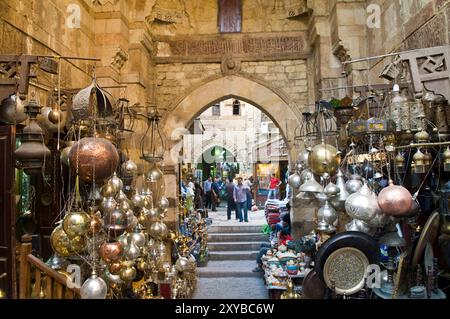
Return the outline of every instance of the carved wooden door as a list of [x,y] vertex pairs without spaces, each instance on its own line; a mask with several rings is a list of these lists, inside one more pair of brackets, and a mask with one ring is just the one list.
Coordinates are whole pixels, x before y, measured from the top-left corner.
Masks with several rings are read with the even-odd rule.
[[[15,126],[0,126],[0,215],[0,277],[4,277],[0,281],[0,288],[6,292],[8,298],[16,298],[16,292],[15,279],[16,274],[15,269],[15,240],[12,238],[15,233],[15,193],[14,189],[15,173],[15,169],[13,153],[15,149]],[[1,276],[6,273],[6,277]]]
[[219,4],[218,20],[219,28],[220,32],[242,32],[242,5],[241,0],[219,0],[218,4]]

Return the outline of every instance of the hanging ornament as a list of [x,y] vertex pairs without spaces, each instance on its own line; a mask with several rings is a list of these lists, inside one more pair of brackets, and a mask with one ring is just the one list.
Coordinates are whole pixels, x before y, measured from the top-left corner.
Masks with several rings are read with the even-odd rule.
[[417,149],[416,153],[413,155],[414,167],[414,173],[420,174],[425,173],[427,169],[425,161],[427,160],[426,156],[422,153],[420,149]]
[[372,192],[366,184],[364,184],[359,191],[350,195],[347,199],[345,203],[345,208],[347,213],[350,217],[364,221],[369,221],[374,217],[377,212],[378,206],[377,202],[373,196]]
[[[117,150],[113,144],[104,138],[96,138],[86,137],[88,138],[83,138],[72,146],[69,156],[71,171],[78,174],[83,181],[90,183],[92,183],[95,177],[95,181],[101,183],[112,175],[115,171],[119,162],[119,156]],[[95,176],[92,175],[95,170]]]
[[52,111],[51,107],[46,106],[42,108],[40,113],[37,117],[37,121],[42,129],[46,132],[47,135],[51,135],[54,133],[58,132],[58,128],[59,126],[59,131],[62,132],[66,123],[66,116],[65,112],[61,112],[60,114],[61,118],[58,126],[58,121],[54,122],[50,121],[49,116],[49,115]]
[[136,275],[136,269],[134,266],[134,261],[125,261],[123,262],[122,263],[122,267],[120,271],[120,279],[121,279],[126,282],[129,282],[135,279]]
[[101,259],[107,263],[117,262],[115,261],[117,261],[122,257],[124,249],[121,243],[117,242],[104,242],[100,247],[100,251],[99,251]]
[[348,193],[352,194],[358,192],[361,188],[363,185],[362,179],[361,176],[355,174],[350,177],[350,178],[345,184],[345,189],[346,189]]
[[152,223],[149,229],[149,235],[156,239],[161,239],[166,238],[168,233],[168,229],[166,225],[164,223],[160,222],[156,222]]
[[52,249],[61,256],[66,257],[72,254],[71,250],[70,249],[70,240],[69,236],[65,233],[61,225],[58,225],[52,232],[50,237],[50,241]]
[[106,297],[108,288],[104,280],[96,275],[95,270],[90,277],[83,284],[80,290],[80,293],[81,299],[105,299]]
[[321,143],[315,146],[309,155],[308,160],[309,166],[316,175],[322,175],[323,173],[327,173],[333,176],[339,166],[341,160],[340,156],[340,152],[334,147],[328,144]]
[[111,185],[116,192],[116,194],[120,191],[122,190],[123,186],[123,181],[118,177],[116,172],[114,172],[112,177],[108,180],[108,184],[112,184]]
[[116,202],[113,197],[104,197],[101,203],[100,202],[100,207],[101,211],[105,214],[113,212],[114,208],[115,210],[117,206],[117,202]]
[[323,192],[323,188],[316,180],[314,176],[313,177],[309,179],[304,183],[300,186],[299,191],[302,192],[309,193],[313,193],[317,194]]
[[105,197],[112,197],[116,196],[117,192],[117,189],[110,183],[108,182],[102,186],[101,191],[101,195]]
[[65,142],[66,146],[61,152],[60,157],[61,162],[65,165],[68,166],[70,166],[69,155],[71,148],[75,143],[75,141],[67,141]]
[[164,210],[168,209],[170,204],[168,199],[166,198],[168,197],[162,196],[160,200],[159,201],[158,206],[161,210],[165,211]]
[[399,152],[395,158],[395,163],[396,169],[398,173],[404,173],[405,171],[405,159],[401,153]]
[[324,189],[324,193],[329,197],[331,198],[339,195],[340,193],[340,188],[335,184],[331,182],[329,182]]
[[407,189],[402,186],[394,185],[391,179],[388,186],[381,190],[378,196],[378,203],[383,213],[389,216],[393,216],[400,217],[408,214],[411,210],[413,204],[413,200],[411,194]]
[[[124,281],[121,279],[119,274],[117,273],[113,273],[106,269],[105,272],[105,276],[108,282],[109,282],[113,284],[121,285],[124,284]],[[121,269],[121,263],[119,263]]]
[[144,196],[139,194],[135,191],[132,195],[131,197],[131,201],[136,208],[140,208],[144,207],[145,202],[144,201]]
[[128,201],[128,199],[125,193],[121,190],[118,190],[120,191],[116,194],[115,198],[116,202],[120,204],[125,201]]
[[347,199],[349,195],[345,186],[345,184],[344,175],[341,170],[338,170],[337,174],[336,185],[339,189],[340,190],[339,194],[335,197],[331,198],[331,203],[335,208],[339,210],[343,210],[345,207],[345,202]]
[[450,149],[448,146],[444,152],[443,151],[442,158],[444,168],[444,172],[445,171],[447,172],[450,171]]
[[86,212],[80,211],[72,211],[64,217],[62,225],[63,229],[70,238],[86,235],[89,230],[90,224],[90,216]]
[[125,176],[132,176],[136,174],[138,170],[138,168],[135,162],[130,159],[131,160],[128,160],[122,164],[122,171]]
[[146,243],[146,239],[144,233],[141,233],[143,232],[139,230],[135,230],[127,236],[127,243],[131,243],[132,242],[139,248],[144,247]]
[[127,217],[127,222],[128,224],[127,231],[131,231],[139,224],[139,220],[138,219],[134,214],[132,210],[128,210],[126,213]]
[[111,211],[113,212],[108,212],[104,213],[103,220],[104,228],[106,232],[111,238],[115,238],[119,236],[125,232],[128,226],[128,220],[126,213],[118,208],[116,208]]
[[125,248],[124,255],[127,260],[133,260],[139,257],[140,253],[139,247],[132,241],[128,241],[128,245]]
[[288,181],[289,185],[294,189],[298,189],[300,187],[301,183],[301,177],[296,170],[294,173],[289,176]]
[[188,270],[189,266],[189,260],[185,257],[179,257],[176,262],[175,266],[178,272],[183,272],[187,270]]
[[90,223],[88,232],[88,236],[93,237],[91,236],[97,235],[99,234],[103,226],[103,224],[100,213],[96,213],[90,215]]
[[304,167],[308,165],[309,159],[310,151],[305,149],[304,151],[300,152],[297,162],[300,164],[304,165],[302,166]]
[[320,207],[318,211],[317,212],[317,220],[323,222],[323,221],[328,225],[326,226],[331,225],[335,222],[337,218],[337,214],[334,208],[330,205],[328,201],[325,201],[325,202],[324,206]]
[[163,195],[165,190],[165,184],[164,177],[163,173],[155,163],[152,163],[151,167],[148,173],[147,174],[147,178],[148,186],[151,192],[152,196],[153,206],[156,207],[158,206],[158,203]]

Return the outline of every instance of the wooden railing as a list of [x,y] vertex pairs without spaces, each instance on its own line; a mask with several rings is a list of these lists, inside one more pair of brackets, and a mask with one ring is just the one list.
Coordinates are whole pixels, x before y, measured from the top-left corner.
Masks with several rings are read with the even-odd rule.
[[67,277],[48,266],[43,261],[32,254],[32,246],[29,238],[24,237],[20,247],[19,264],[19,299],[71,299],[78,298],[80,293],[79,288],[69,288],[67,285]]

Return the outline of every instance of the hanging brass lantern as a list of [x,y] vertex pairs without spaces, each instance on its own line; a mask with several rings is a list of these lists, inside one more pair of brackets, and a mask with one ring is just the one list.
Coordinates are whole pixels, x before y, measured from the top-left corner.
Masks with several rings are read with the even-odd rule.
[[34,99],[33,95],[28,104],[25,106],[26,112],[29,116],[30,120],[28,125],[23,130],[21,134],[21,145],[14,153],[16,158],[20,164],[20,166],[27,174],[34,175],[40,174],[44,163],[46,159],[49,160],[51,153],[44,143],[43,138],[43,131],[35,119],[40,112],[41,107]]
[[425,150],[424,157],[425,155],[425,161],[424,159],[425,166],[427,170],[431,167],[433,160],[431,153],[429,151]]
[[444,167],[444,171],[450,171],[450,149],[448,146],[447,149],[443,152],[442,156]]
[[422,129],[414,135],[414,139],[415,139],[417,143],[424,143],[428,142],[430,137],[428,133],[424,130]]
[[414,164],[415,164],[414,168],[414,172],[417,173],[425,173],[427,168],[426,167],[426,162],[425,164],[426,157],[421,151],[419,148],[416,153],[413,156]]
[[404,173],[405,171],[405,159],[400,152],[399,152],[395,158],[395,165],[398,173]]
[[147,117],[147,129],[142,138],[140,143],[141,153],[141,159],[142,159],[148,162],[157,162],[163,160],[165,147],[161,132],[159,126],[160,115],[158,113],[156,108],[154,106]]

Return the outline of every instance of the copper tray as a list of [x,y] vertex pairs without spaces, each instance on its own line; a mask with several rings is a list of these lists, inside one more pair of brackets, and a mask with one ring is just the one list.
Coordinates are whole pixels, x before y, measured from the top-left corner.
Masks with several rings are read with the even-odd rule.
[[414,270],[421,259],[427,243],[433,244],[437,237],[439,230],[439,213],[435,211],[435,212],[431,214],[423,228],[420,237],[413,254],[412,263],[412,269]]
[[325,284],[318,275],[315,270],[311,270],[304,278],[302,283],[303,291],[302,295],[303,299],[325,299],[326,295],[327,289]]
[[365,284],[366,270],[370,263],[365,253],[358,249],[351,247],[344,247],[337,250],[330,254],[325,263],[323,271],[324,280],[326,284],[330,289],[334,288],[337,294],[346,295],[350,295],[356,293],[362,289]]

